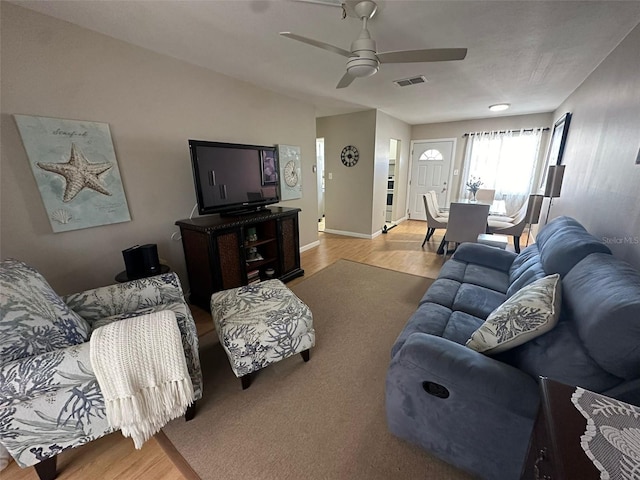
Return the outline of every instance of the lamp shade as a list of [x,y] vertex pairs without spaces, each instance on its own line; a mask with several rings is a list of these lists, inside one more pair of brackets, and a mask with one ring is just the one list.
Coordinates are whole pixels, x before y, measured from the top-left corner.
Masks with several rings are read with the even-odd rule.
[[538,224],[541,211],[544,195],[530,195],[528,202],[527,211],[526,209],[527,215],[525,221],[528,225]]
[[555,198],[560,197],[561,190],[565,167],[564,165],[557,165],[553,166],[550,166],[548,170],[547,179],[545,189],[544,197],[548,197]]

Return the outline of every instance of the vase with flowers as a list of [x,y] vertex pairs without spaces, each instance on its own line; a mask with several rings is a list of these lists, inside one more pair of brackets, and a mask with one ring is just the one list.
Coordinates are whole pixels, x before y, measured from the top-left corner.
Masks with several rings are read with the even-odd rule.
[[471,176],[470,176],[468,181],[466,182],[466,186],[468,191],[471,192],[471,200],[472,202],[476,202],[476,195],[479,189],[483,184],[483,183],[479,177]]

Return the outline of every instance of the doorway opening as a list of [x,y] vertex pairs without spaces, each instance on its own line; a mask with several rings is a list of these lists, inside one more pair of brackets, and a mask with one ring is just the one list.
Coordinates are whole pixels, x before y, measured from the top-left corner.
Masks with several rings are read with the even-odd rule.
[[398,166],[400,162],[401,142],[400,140],[391,138],[389,146],[389,157],[388,172],[386,190],[386,207],[385,224],[383,227],[383,233],[384,233],[398,225],[394,222],[398,217],[397,213],[398,185],[396,180],[398,173]]
[[324,150],[325,142],[324,138],[316,138],[316,174],[318,198],[317,200],[318,208],[318,232],[325,232],[325,182],[324,173],[325,169]]

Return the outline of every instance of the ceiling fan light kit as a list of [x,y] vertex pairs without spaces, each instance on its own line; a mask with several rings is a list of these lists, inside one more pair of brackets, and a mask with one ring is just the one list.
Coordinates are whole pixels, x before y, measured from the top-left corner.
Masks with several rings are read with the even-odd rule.
[[372,39],[367,27],[367,21],[374,16],[377,10],[377,4],[371,0],[346,0],[342,5],[345,13],[349,16],[355,16],[362,21],[362,29],[357,39],[352,42],[350,52],[336,46],[288,32],[281,32],[280,35],[347,57],[346,72],[335,88],[344,88],[350,85],[355,78],[362,78],[371,76],[378,72],[381,63],[406,63],[463,60],[466,56],[467,48],[428,49],[377,53],[376,42]]
[[350,57],[347,63],[347,72],[354,77],[361,78],[374,75],[379,70],[379,61],[376,55],[376,50],[375,41],[370,38],[367,30],[363,29],[360,38],[354,41],[351,46],[351,50],[355,55]]

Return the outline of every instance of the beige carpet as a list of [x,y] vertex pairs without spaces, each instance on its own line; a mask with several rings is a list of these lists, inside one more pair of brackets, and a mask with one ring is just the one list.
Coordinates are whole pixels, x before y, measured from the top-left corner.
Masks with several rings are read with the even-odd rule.
[[298,355],[265,368],[256,375],[250,388],[242,392],[240,382],[233,374],[214,331],[201,338],[201,360],[205,382],[204,397],[199,402],[196,417],[188,423],[178,418],[163,429],[172,444],[202,479],[278,479],[468,479],[467,475],[447,465],[418,448],[394,437],[387,431],[384,406],[384,384],[391,346],[432,280],[353,262],[341,260],[291,288],[313,310],[316,345],[307,364]]

